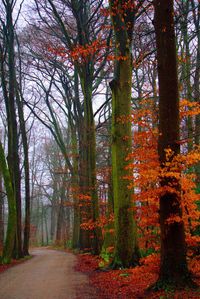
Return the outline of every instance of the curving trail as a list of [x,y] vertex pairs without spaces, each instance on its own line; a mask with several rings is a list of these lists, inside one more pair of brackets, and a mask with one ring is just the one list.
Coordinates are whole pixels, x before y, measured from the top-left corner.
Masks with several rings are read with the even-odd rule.
[[[79,297],[83,299],[94,299],[94,291],[88,285],[88,279],[86,275],[75,272],[73,268],[76,262],[76,258],[73,254],[49,249],[36,249],[31,252],[34,256],[32,259],[26,262],[9,269],[1,274],[0,275],[0,299],[75,299]],[[79,293],[81,289],[82,294]]]

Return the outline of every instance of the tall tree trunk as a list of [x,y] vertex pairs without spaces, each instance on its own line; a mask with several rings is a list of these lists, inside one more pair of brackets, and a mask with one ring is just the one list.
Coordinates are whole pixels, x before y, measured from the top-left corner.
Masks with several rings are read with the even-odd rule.
[[4,152],[1,142],[0,143],[0,170],[2,174],[4,181],[5,189],[7,194],[8,204],[8,220],[6,238],[3,250],[3,257],[2,259],[3,263],[10,263],[14,246],[15,235],[16,231],[16,206],[15,195],[13,191],[12,181],[11,179],[9,170],[7,164]]
[[56,220],[56,182],[54,182],[53,185],[53,194],[52,198],[51,211],[51,221],[50,234],[51,242],[54,243],[55,234]]
[[28,143],[26,130],[26,126],[24,117],[23,104],[21,101],[20,96],[18,90],[16,90],[16,100],[18,108],[18,112],[20,125],[20,129],[22,138],[23,149],[24,155],[24,163],[25,183],[25,220],[24,235],[23,248],[23,252],[24,256],[29,255],[29,248],[30,228],[30,179],[29,162]]
[[[112,173],[114,200],[115,230],[115,237],[116,239],[115,248],[114,267],[128,267],[134,264],[137,257],[136,225],[133,216],[133,210],[131,194],[131,190],[127,186],[129,181],[123,178],[129,175],[126,167],[130,161],[126,160],[130,149],[132,145],[131,123],[128,120],[131,113],[131,100],[132,64],[131,55],[129,51],[125,61],[120,61],[118,64],[118,68],[117,73],[120,75],[114,79],[116,80],[111,82],[112,96]],[[124,116],[125,122],[119,119]]]
[[3,193],[2,178],[2,174],[0,170],[0,255],[2,254],[4,239],[4,197]]
[[101,249],[102,242],[100,229],[96,225],[96,223],[99,216],[98,194],[97,192],[96,169],[96,139],[94,118],[93,114],[92,101],[92,87],[91,76],[88,65],[85,65],[84,74],[81,81],[82,85],[82,88],[84,96],[84,141],[85,167],[85,194],[88,194],[91,198],[91,218],[95,225],[94,229],[92,233],[93,233],[91,243],[92,250],[94,254],[99,254]]
[[22,248],[21,227],[21,178],[19,157],[18,132],[18,127],[17,122],[15,102],[16,91],[15,86],[15,66],[14,43],[14,27],[13,23],[12,14],[13,8],[11,3],[7,2],[6,7],[6,15],[7,37],[8,59],[8,92],[6,98],[4,92],[4,96],[6,107],[8,127],[8,161],[9,169],[13,185],[13,189],[15,194],[17,213],[17,224],[16,247],[14,253],[15,257],[19,258],[23,256]]
[[[86,166],[85,155],[85,147],[83,133],[83,127],[81,122],[79,121],[78,125],[79,129],[78,128],[79,142],[79,195],[81,194],[85,194],[86,192],[86,185],[85,170]],[[88,230],[84,230],[80,225],[80,231],[79,246],[81,250],[86,251],[90,250],[91,248],[91,242],[90,235]],[[81,224],[89,219],[91,219],[91,207],[87,206],[88,202],[81,199],[79,202],[80,212],[80,224]]]
[[[193,89],[194,91],[194,100],[200,103],[200,33],[199,29],[200,23],[200,2],[198,5],[196,16],[194,19],[195,26],[197,33],[197,44],[196,61],[195,72]],[[196,145],[200,145],[200,115],[197,115],[195,118],[195,143]],[[197,178],[196,180],[198,188],[200,188],[200,163],[198,163],[195,167],[195,171]],[[192,2],[193,10],[195,7],[194,1],[193,0]]]
[[[107,248],[114,247],[115,240],[114,229],[114,220],[113,222],[109,222],[105,227],[104,229],[105,229],[103,244],[101,254],[107,253],[105,254],[109,253]],[[113,192],[112,173],[109,177],[108,186],[108,199],[106,215],[108,221],[110,221],[110,215],[113,215],[114,213],[114,203]],[[111,151],[111,147],[109,147],[108,160],[108,167],[111,168],[112,166],[111,159],[112,155]],[[111,105],[109,105],[109,119],[111,119]],[[109,121],[109,133],[111,133],[111,121]]]
[[131,97],[132,75],[132,58],[131,54],[132,38],[132,32],[134,23],[134,0],[131,4],[133,5],[132,9],[126,9],[124,1],[120,1],[110,0],[110,7],[115,34],[116,44],[116,54],[118,58],[115,62],[115,75],[114,79],[110,84],[112,92],[112,173],[114,200],[115,234],[115,250],[113,264],[113,268],[128,267],[138,262],[138,252],[137,241],[136,224],[133,215],[133,207],[131,193],[127,186],[128,184],[128,180],[124,178],[130,174],[126,167],[131,162],[126,160],[132,145],[131,123],[129,120],[131,113]]
[[[158,0],[154,0],[155,14],[155,24],[157,51],[159,88],[159,158],[162,167],[166,161],[166,149],[170,148],[173,152],[174,157],[180,152],[179,137],[179,103],[178,86],[177,63],[174,24],[174,17],[173,0],[164,1]],[[184,224],[182,218],[180,187],[179,182],[175,177],[167,178],[161,178],[161,186],[165,188],[173,185],[175,191],[165,191],[160,197],[160,217],[161,239],[161,261],[159,281],[164,284],[169,283],[183,286],[187,281],[189,274],[186,259],[186,248],[184,228]],[[175,221],[168,223],[167,221],[171,216],[180,217],[180,221]]]
[[79,237],[80,239],[80,211],[78,194],[79,190],[78,189],[78,148],[76,130],[75,126],[71,122],[71,133],[72,147],[73,161],[73,165],[74,173],[72,177],[72,185],[73,191],[72,189],[73,199],[73,203],[74,207],[73,212],[74,210],[73,221],[73,228],[72,243],[72,247],[75,249],[79,248],[80,242]]
[[[183,37],[183,57],[185,61],[184,60],[183,67],[183,79],[185,82],[185,89],[184,96],[188,101],[192,101],[192,96],[191,75],[191,65],[190,48],[188,32],[188,25],[189,5],[190,0],[188,0],[183,3],[182,2],[182,7],[183,11],[181,13],[184,15],[182,16],[183,20],[181,26]],[[192,117],[188,115],[187,120],[187,128],[188,134],[187,139],[188,137],[188,151],[191,151],[193,148],[193,124]]]

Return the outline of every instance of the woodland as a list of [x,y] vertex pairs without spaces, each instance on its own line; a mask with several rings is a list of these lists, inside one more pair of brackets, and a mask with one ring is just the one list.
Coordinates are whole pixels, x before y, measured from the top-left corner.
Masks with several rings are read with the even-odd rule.
[[76,270],[89,274],[90,281],[99,291],[99,298],[199,298],[200,274],[200,79],[200,0],[194,0],[0,0],[0,268],[24,259],[30,254],[30,247],[49,246],[74,252],[78,258]]

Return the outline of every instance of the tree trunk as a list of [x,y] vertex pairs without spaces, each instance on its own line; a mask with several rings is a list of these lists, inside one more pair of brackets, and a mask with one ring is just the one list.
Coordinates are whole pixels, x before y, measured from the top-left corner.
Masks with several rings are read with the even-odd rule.
[[16,118],[15,101],[16,92],[15,85],[15,66],[14,43],[14,27],[13,23],[12,14],[13,9],[12,4],[7,2],[6,7],[6,16],[7,20],[6,27],[8,55],[8,91],[4,93],[4,97],[6,108],[8,127],[8,164],[12,182],[13,186],[13,190],[15,194],[17,213],[17,228],[16,243],[16,247],[14,251],[14,256],[18,258],[23,257],[22,249],[21,226],[21,178],[20,169],[19,154],[18,152],[19,148],[18,143],[17,116]]
[[85,75],[82,81],[82,87],[84,95],[84,134],[85,154],[86,168],[85,166],[86,190],[84,191],[90,195],[91,199],[91,218],[95,225],[93,232],[91,246],[92,246],[92,250],[94,254],[99,254],[101,250],[102,241],[101,237],[101,233],[100,229],[96,225],[96,221],[98,220],[99,214],[98,195],[97,191],[96,170],[96,141],[95,126],[93,114],[92,101],[92,86],[90,80],[90,76],[87,72],[87,68],[85,68]]
[[71,138],[73,162],[73,174],[71,180],[72,191],[73,199],[73,208],[74,206],[73,213],[73,227],[72,244],[72,248],[77,249],[79,248],[80,244],[80,239],[79,241],[80,235],[80,211],[78,194],[79,190],[78,185],[78,148],[77,137],[76,128],[71,117],[71,115],[69,112],[69,122],[71,130]]
[[1,142],[0,143],[0,170],[2,173],[4,181],[5,189],[7,194],[8,204],[8,220],[6,238],[3,250],[3,255],[2,262],[5,263],[10,263],[14,246],[15,235],[16,229],[16,206],[15,195],[13,191],[12,182],[6,160],[3,148]]
[[20,129],[22,138],[23,149],[24,153],[24,163],[25,183],[25,222],[24,235],[23,250],[23,254],[26,256],[30,255],[29,254],[29,248],[30,228],[30,181],[29,162],[28,143],[26,130],[26,126],[24,116],[23,105],[20,98],[18,91],[17,89],[16,92],[16,100],[18,108],[18,112],[20,125]]
[[[112,222],[110,222],[106,225],[104,229],[105,229],[103,244],[101,254],[107,254],[109,253],[108,248],[112,247],[114,248],[115,241],[114,228],[114,221]],[[109,221],[110,215],[113,215],[114,213],[114,205],[113,190],[112,173],[109,177],[108,186],[108,200],[106,214],[107,220]],[[108,162],[108,167],[110,168],[112,167],[111,158],[112,156],[111,151],[111,147],[109,147]],[[109,119],[111,119],[111,106],[110,104],[109,113]],[[109,121],[109,133],[111,130],[111,121]]]
[[63,202],[61,199],[61,201],[58,214],[57,224],[56,239],[56,243],[57,245],[61,245],[62,239],[62,232],[63,216]]
[[132,58],[131,54],[132,38],[132,34],[134,23],[134,10],[135,4],[133,0],[128,4],[132,4],[132,8],[126,9],[125,1],[118,1],[110,0],[110,7],[115,34],[116,44],[116,55],[118,56],[115,62],[115,78],[110,84],[112,92],[112,175],[114,199],[115,234],[115,250],[113,264],[113,268],[125,267],[126,268],[131,266],[137,263],[139,254],[137,244],[137,239],[136,224],[133,215],[133,208],[131,192],[128,188],[128,180],[124,178],[132,174],[126,168],[130,162],[126,160],[132,145],[131,121],[129,119],[131,112],[131,97],[132,75]]
[[2,179],[2,175],[0,170],[0,256],[2,255],[4,239],[4,197],[3,192]]
[[[86,192],[86,183],[85,170],[86,166],[85,155],[85,151],[86,151],[84,143],[83,130],[82,123],[78,122],[79,129],[79,133],[78,131],[79,137],[79,195],[81,194],[85,194]],[[91,249],[91,243],[90,234],[88,230],[86,230],[82,229],[81,225],[80,225],[80,233],[79,244],[80,250],[85,251],[90,251]],[[79,200],[80,214],[80,224],[84,223],[85,222],[89,219],[91,219],[91,207],[86,206],[88,203],[83,200]]]
[[63,240],[63,231],[64,213],[64,203],[66,194],[65,185],[66,177],[65,175],[62,179],[61,185],[60,188],[60,204],[58,214],[57,223],[56,240],[56,244],[61,245]]
[[41,246],[44,246],[44,207],[42,202],[41,207]]
[[81,212],[82,222],[86,222],[92,220],[95,226],[92,231],[80,229],[80,241],[81,249],[89,251],[92,250],[94,254],[99,254],[102,246],[101,230],[96,226],[96,222],[99,216],[98,194],[97,192],[96,169],[96,145],[95,126],[93,114],[92,101],[92,85],[90,69],[89,64],[86,63],[79,71],[80,78],[82,90],[84,97],[84,125],[82,130],[79,135],[80,139],[80,169],[81,173],[80,184],[80,191],[85,195],[91,197],[90,205],[88,205],[88,200],[82,200],[82,205]]
[[[115,236],[116,240],[115,245],[115,254],[113,263],[115,268],[122,267],[129,267],[135,263],[137,259],[136,225],[133,216],[133,208],[131,194],[131,190],[127,188],[128,182],[129,181],[124,178],[129,175],[128,171],[125,169],[130,161],[126,161],[127,156],[132,145],[131,122],[128,120],[131,113],[131,98],[132,66],[131,54],[127,52],[126,61],[119,61],[118,65],[117,74],[120,75],[111,82],[112,96],[112,174],[114,198],[115,231]],[[121,116],[126,121],[120,120]]]
[[[180,153],[179,136],[179,102],[178,87],[177,64],[174,25],[174,19],[173,0],[164,1],[158,0],[154,0],[155,14],[155,25],[157,49],[159,88],[159,158],[162,167],[166,161],[166,154],[165,150],[169,148],[174,152],[173,157]],[[188,278],[189,274],[186,259],[186,248],[184,226],[182,218],[180,187],[179,182],[175,177],[161,179],[162,188],[169,187],[173,184],[174,191],[165,191],[160,197],[160,217],[161,239],[161,261],[159,283],[164,284],[168,284],[184,285]],[[167,221],[171,216],[180,217],[180,221],[169,223]]]
[[[54,190],[53,193],[54,191],[53,195],[51,209],[51,225],[50,232],[51,242],[54,243],[55,234],[56,218],[56,209],[55,194],[55,189],[52,190]],[[55,183],[53,188],[55,188],[55,184],[56,185]]]
[[[194,20],[197,33],[197,46],[196,61],[195,72],[193,90],[194,88],[194,100],[200,103],[200,33],[199,29],[200,23],[200,2],[198,5],[197,12],[197,16],[195,20]],[[197,115],[195,118],[195,143],[196,145],[200,145],[200,115]],[[195,172],[197,177],[196,180],[197,186],[199,190],[200,188],[200,163],[198,163],[195,167]],[[193,7],[195,6],[193,3]]]
[[47,213],[48,215],[48,210],[46,207],[44,215],[45,221],[45,226],[46,240],[46,244],[48,247],[49,243],[49,239],[48,226],[48,218]]
[[[101,254],[108,254],[109,252],[108,248],[112,247],[114,248],[115,239],[114,230],[114,221],[112,222],[110,222],[107,224],[106,225],[104,229],[105,229],[103,244]],[[112,179],[110,179],[108,193],[108,204],[106,214],[107,220],[109,221],[110,215],[113,215],[114,211],[113,192],[112,183]]]
[[[189,39],[188,32],[188,25],[189,5],[190,0],[188,0],[183,3],[182,4],[182,10],[183,8],[182,14],[183,14],[182,18],[184,18],[181,24],[182,33],[183,37],[183,44],[184,42],[183,49],[183,57],[185,60],[183,63],[183,79],[185,82],[185,89],[184,96],[188,101],[192,101],[192,96],[191,75],[191,60]],[[193,124],[192,117],[188,115],[187,119],[187,123],[188,137],[187,135],[188,141],[188,151],[191,151],[193,148]]]

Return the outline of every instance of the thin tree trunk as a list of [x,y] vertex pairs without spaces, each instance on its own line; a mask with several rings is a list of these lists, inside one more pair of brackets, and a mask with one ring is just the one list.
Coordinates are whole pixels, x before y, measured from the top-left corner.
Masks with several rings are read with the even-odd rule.
[[23,105],[20,98],[18,91],[16,91],[16,100],[18,108],[18,112],[20,125],[20,129],[22,138],[23,149],[24,153],[24,162],[25,182],[25,222],[24,235],[23,250],[23,254],[25,255],[29,255],[29,248],[30,228],[30,178],[29,163],[28,142],[27,137],[25,120],[24,118]]
[[[183,17],[184,19],[181,25],[182,29],[183,38],[184,46],[184,50],[183,54],[186,61],[186,62],[183,63],[183,79],[185,82],[185,97],[188,101],[192,101],[192,97],[191,76],[191,67],[190,48],[188,32],[188,23],[189,5],[189,1],[187,0],[186,2],[182,4],[183,6]],[[188,137],[187,135],[188,141],[188,151],[191,151],[193,148],[193,124],[192,117],[188,115],[187,119],[187,123]]]
[[4,239],[4,197],[3,192],[2,179],[2,175],[0,170],[0,255],[2,254]]
[[65,192],[65,177],[66,179],[65,175],[61,182],[60,199],[60,203],[58,215],[57,222],[56,240],[56,244],[61,245],[62,239],[62,231],[64,219],[64,206]]
[[44,207],[42,202],[41,207],[41,246],[44,246]]
[[[194,100],[200,103],[200,33],[199,29],[200,21],[200,2],[198,5],[197,12],[197,16],[194,20],[195,25],[197,33],[197,42],[198,40],[197,46],[196,61],[195,72],[193,90],[194,88]],[[196,145],[200,145],[200,115],[197,115],[195,118],[195,143]],[[200,163],[199,163],[195,166],[196,180],[198,188],[200,187]],[[192,1],[193,3],[193,9],[194,7],[194,1]]]
[[99,216],[98,194],[97,192],[96,169],[96,144],[95,127],[93,114],[92,101],[92,87],[90,79],[90,75],[87,71],[88,67],[87,68],[87,64],[84,69],[84,75],[82,78],[82,88],[84,96],[84,145],[85,163],[86,161],[85,170],[85,189],[86,187],[85,194],[89,195],[91,199],[91,216],[89,215],[94,223],[95,226],[92,233],[92,239],[91,244],[92,250],[94,254],[99,254],[101,250],[102,242],[101,233],[100,229],[96,226],[96,222]]
[[57,245],[61,245],[62,239],[62,230],[63,214],[63,204],[62,199],[61,201],[58,214],[57,224],[56,239],[56,243]]
[[[84,207],[84,211],[86,216],[86,223],[90,218],[95,224],[99,216],[99,208],[97,188],[96,173],[96,139],[94,119],[93,113],[92,102],[92,87],[91,72],[89,64],[85,63],[80,72],[80,78],[82,90],[84,97],[84,122],[82,142],[83,158],[83,193],[90,196],[91,200],[91,205],[89,206],[86,199],[86,207]],[[87,249],[92,250],[94,254],[99,254],[101,249],[102,243],[102,239],[100,230],[96,225],[95,226],[92,232],[87,231],[83,232],[82,230],[82,237],[85,237],[84,245]]]
[[[85,194],[86,190],[85,175],[85,169],[86,165],[85,158],[85,148],[83,134],[83,130],[82,125],[79,121],[78,125],[79,127],[79,177],[79,195],[81,194]],[[91,249],[91,241],[89,231],[87,230],[82,229],[81,225],[80,226],[80,233],[79,244],[80,250],[85,251],[90,251]],[[85,222],[90,218],[91,220],[91,208],[87,206],[88,203],[81,199],[79,202],[80,212],[80,224],[84,223]]]
[[47,247],[49,244],[49,238],[48,227],[48,223],[47,219],[48,221],[47,214],[48,212],[47,207],[44,214],[45,222],[45,227],[46,239],[46,243]]
[[[103,244],[101,253],[104,254],[104,253],[108,254],[108,248],[112,247],[114,248],[115,241],[114,226],[114,221],[112,222],[110,224],[110,222],[105,226],[105,230]],[[108,199],[106,215],[108,222],[110,217],[110,216],[114,214],[114,205],[113,190],[112,173],[109,177],[108,188]],[[112,166],[111,159],[112,155],[111,151],[111,147],[109,147],[108,162],[108,167],[112,168],[110,167]],[[109,120],[111,117],[111,106],[110,104],[109,113]],[[110,120],[109,130],[110,132],[111,130],[111,122]]]
[[[54,243],[55,233],[56,218],[55,220],[56,213],[55,200],[55,194],[53,194],[51,209],[51,225],[50,232],[51,242]],[[56,183],[55,185],[54,183],[54,189],[55,187]],[[54,191],[55,193],[55,188]]]
[[74,210],[73,221],[73,228],[72,243],[72,247],[75,249],[79,248],[80,244],[80,239],[79,241],[80,235],[80,217],[79,196],[78,191],[79,193],[78,182],[78,147],[76,129],[71,118],[71,116],[69,113],[69,122],[71,130],[71,138],[73,161],[73,174],[71,180],[73,199],[73,203],[74,207],[73,212]]

